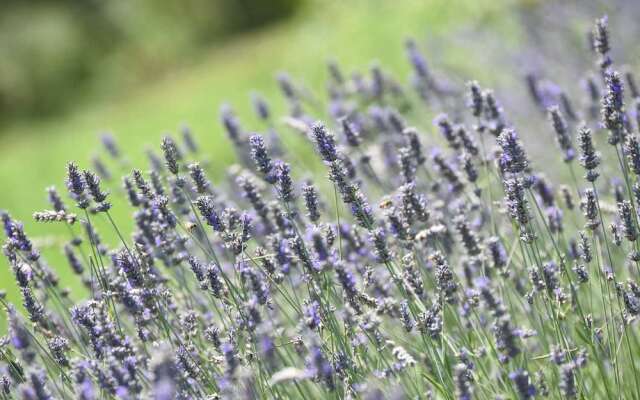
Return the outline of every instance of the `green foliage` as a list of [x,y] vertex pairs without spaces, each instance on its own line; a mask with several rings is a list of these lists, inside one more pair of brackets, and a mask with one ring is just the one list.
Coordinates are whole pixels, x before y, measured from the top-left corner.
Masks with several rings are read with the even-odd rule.
[[38,1],[25,7],[21,2],[9,2],[0,17],[0,122],[19,118],[49,116],[78,100],[84,94],[104,94],[106,88],[123,88],[127,85],[159,76],[186,58],[193,58],[200,49],[231,34],[255,28],[271,21],[291,15],[300,4],[299,0],[262,1],[258,0],[198,0],[126,1],[119,0],[107,2],[63,1]]

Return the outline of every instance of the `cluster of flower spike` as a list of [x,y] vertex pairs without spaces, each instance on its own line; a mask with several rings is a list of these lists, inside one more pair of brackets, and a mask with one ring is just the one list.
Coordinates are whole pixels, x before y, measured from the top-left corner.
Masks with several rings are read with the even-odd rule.
[[[640,311],[640,243],[637,239],[640,198],[640,101],[631,72],[618,73],[612,58],[606,19],[598,19],[592,35],[595,77],[588,80],[585,109],[559,89],[543,96],[535,78],[527,79],[534,103],[543,111],[532,128],[557,140],[559,168],[550,180],[542,174],[496,95],[476,82],[455,86],[430,69],[416,41],[405,42],[412,73],[409,87],[375,64],[368,74],[355,73],[347,78],[336,63],[329,64],[327,113],[312,92],[284,73],[277,80],[290,111],[276,120],[265,99],[252,96],[261,127],[248,131],[228,105],[221,109],[221,120],[238,158],[222,182],[211,182],[211,167],[190,131],[184,127],[180,140],[167,135],[161,142],[161,156],[150,149],[148,170],[133,170],[116,183],[111,170],[129,165],[113,137],[103,136],[105,158],[94,158],[93,171],[68,163],[66,185],[69,201],[51,186],[46,210],[34,213],[35,221],[66,225],[69,237],[62,239],[66,265],[49,266],[26,234],[22,224],[3,211],[4,251],[23,300],[20,310],[0,295],[7,316],[8,334],[0,343],[0,397],[32,399],[366,398],[527,399],[538,398],[640,398],[638,315]],[[280,135],[302,133],[310,148],[286,149]],[[78,285],[72,290],[60,287],[57,274],[76,274]],[[320,173],[298,159],[314,148]],[[134,224],[132,233],[118,227],[127,205]],[[636,111],[624,107],[630,99]],[[125,200],[110,203],[117,194]]]

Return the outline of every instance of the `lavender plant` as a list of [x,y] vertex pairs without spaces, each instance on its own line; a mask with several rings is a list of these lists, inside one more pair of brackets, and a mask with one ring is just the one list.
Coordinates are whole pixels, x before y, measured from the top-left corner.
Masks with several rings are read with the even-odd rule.
[[[551,122],[536,128],[557,143],[564,171],[545,178],[495,93],[474,81],[458,87],[429,68],[416,40],[406,40],[406,52],[413,71],[408,88],[376,62],[368,74],[344,74],[335,60],[330,63],[326,114],[314,93],[283,72],[277,79],[290,111],[278,125],[266,99],[254,93],[252,99],[263,133],[249,133],[229,105],[221,107],[221,122],[239,157],[223,182],[211,182],[209,163],[197,159],[203,151],[188,127],[181,131],[181,141],[165,135],[160,146],[164,161],[150,150],[148,172],[136,169],[123,175],[121,188],[112,185],[124,151],[109,134],[102,139],[110,160],[93,159],[95,172],[70,161],[65,182],[69,201],[53,187],[47,188],[49,207],[33,214],[37,222],[65,225],[69,235],[62,246],[68,266],[49,267],[19,221],[1,212],[6,240],[3,249],[23,299],[20,309],[0,296],[7,315],[8,333],[0,343],[0,397],[32,399],[363,398],[522,399],[543,398],[640,398],[638,319],[640,312],[640,243],[637,239],[640,199],[640,129],[626,105],[639,100],[631,71],[624,72],[629,91],[612,57],[607,18],[597,19],[593,34],[594,62],[584,104],[572,101],[565,90],[542,94],[533,78],[527,80],[534,101]],[[308,162],[288,153],[279,134],[290,128],[303,134],[325,173],[309,174]],[[134,230],[124,233],[111,213],[114,207],[130,207]],[[81,283],[73,292],[61,286],[57,275],[68,269]],[[600,97],[600,114],[593,112],[593,96]],[[110,228],[98,233],[97,221]],[[112,246],[100,237],[116,238]]]

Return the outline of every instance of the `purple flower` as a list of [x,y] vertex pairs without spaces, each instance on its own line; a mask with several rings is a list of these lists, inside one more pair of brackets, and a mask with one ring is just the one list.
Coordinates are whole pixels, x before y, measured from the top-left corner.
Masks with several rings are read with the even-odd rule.
[[325,162],[333,162],[337,160],[338,156],[336,148],[334,136],[328,132],[323,124],[318,122],[311,127],[313,137],[315,141],[318,151]]
[[524,149],[521,144],[516,133],[513,129],[505,129],[498,138],[498,143],[502,149],[502,154],[500,160],[501,167],[506,171],[515,174],[523,173],[528,167],[528,161]]
[[273,167],[273,164],[270,157],[269,157],[266,145],[264,139],[261,135],[252,135],[249,139],[250,150],[251,152],[251,156],[256,166],[256,169],[268,179],[270,178],[270,174]]
[[72,199],[76,201],[78,207],[82,209],[86,209],[89,205],[89,201],[86,196],[85,191],[85,187],[86,187],[84,178],[78,168],[77,164],[71,162],[67,164],[67,178],[66,182],[67,188]]
[[179,171],[179,166],[178,162],[182,157],[180,153],[174,140],[170,136],[165,136],[162,140],[161,147],[163,151],[165,160],[165,164],[167,168],[172,174],[177,175]]
[[318,301],[312,301],[306,306],[304,311],[305,317],[305,323],[309,329],[314,330],[320,327],[321,322],[320,311],[320,307]]

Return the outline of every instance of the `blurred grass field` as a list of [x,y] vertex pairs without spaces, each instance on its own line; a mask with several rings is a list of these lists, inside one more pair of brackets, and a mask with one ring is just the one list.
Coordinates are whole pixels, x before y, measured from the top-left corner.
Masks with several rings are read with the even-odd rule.
[[[64,232],[64,227],[35,224],[30,216],[34,211],[49,208],[44,189],[52,184],[64,190],[65,163],[71,159],[88,168],[92,154],[100,153],[99,132],[111,131],[133,166],[144,167],[144,151],[147,146],[158,147],[162,133],[175,133],[183,122],[191,127],[203,153],[211,159],[216,180],[222,177],[224,167],[233,161],[232,151],[219,123],[219,104],[229,103],[237,112],[244,126],[249,129],[261,129],[251,110],[249,92],[256,91],[263,94],[277,114],[284,111],[274,77],[277,71],[284,70],[317,92],[323,90],[327,59],[335,58],[348,71],[358,68],[366,70],[373,59],[405,81],[409,68],[405,60],[403,41],[409,35],[428,45],[428,56],[439,69],[448,69],[474,75],[490,84],[492,80],[491,72],[477,67],[491,57],[481,42],[471,46],[469,40],[454,41],[450,38],[472,36],[477,29],[488,29],[504,38],[503,46],[517,45],[520,32],[517,23],[511,16],[511,7],[522,2],[477,0],[450,0],[360,1],[335,1],[311,2],[294,18],[262,30],[244,34],[206,51],[196,64],[185,66],[159,81],[118,95],[108,101],[80,103],[68,114],[42,122],[24,122],[10,126],[0,136],[0,209],[7,209],[14,218],[25,222],[26,230],[41,247],[44,256],[61,277],[62,285],[77,287],[69,273],[59,245],[49,239]],[[0,269],[0,288],[7,290],[9,301],[19,303],[11,272],[3,258]],[[113,214],[126,231],[131,224],[128,214],[116,205]],[[102,235],[106,241],[115,244],[105,226]],[[1,315],[0,328],[5,324]],[[117,179],[111,185],[120,185]]]

